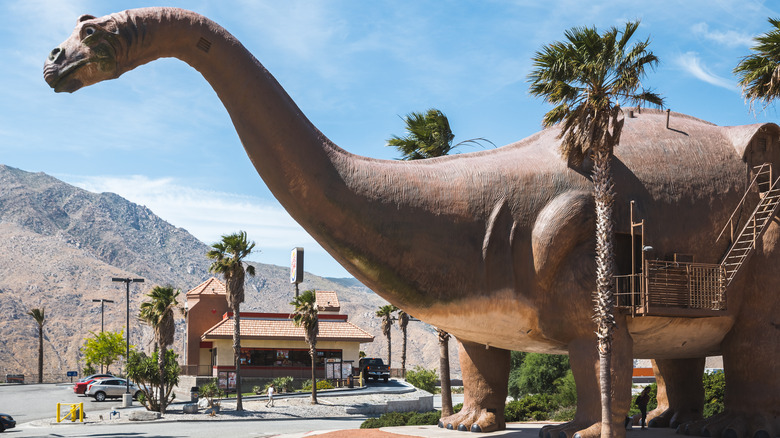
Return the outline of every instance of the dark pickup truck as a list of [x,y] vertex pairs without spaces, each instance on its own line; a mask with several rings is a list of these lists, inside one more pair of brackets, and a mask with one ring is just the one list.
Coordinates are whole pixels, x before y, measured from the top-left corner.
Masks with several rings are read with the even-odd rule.
[[388,366],[384,364],[382,358],[363,358],[359,360],[359,367],[361,375],[367,380],[373,379],[378,380],[381,378],[385,382],[387,382],[389,378],[389,370]]

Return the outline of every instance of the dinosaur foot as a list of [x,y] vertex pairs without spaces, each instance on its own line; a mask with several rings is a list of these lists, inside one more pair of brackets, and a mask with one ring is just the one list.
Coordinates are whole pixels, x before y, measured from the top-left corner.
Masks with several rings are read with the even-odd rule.
[[452,430],[478,432],[491,432],[499,430],[504,430],[506,427],[503,414],[499,417],[494,409],[467,408],[465,405],[462,410],[455,414],[441,419],[438,424],[440,427]]
[[541,428],[538,436],[541,438],[596,438],[600,437],[601,431],[600,423],[582,422],[577,420],[557,425],[548,425]]
[[667,427],[676,428],[684,423],[690,423],[702,420],[701,413],[690,410],[681,410],[667,409],[662,411],[656,410],[648,413],[648,419],[647,426],[653,428],[665,428]]
[[682,433],[686,435],[691,435],[720,438],[773,438],[780,434],[780,421],[769,414],[751,414],[730,411],[726,411],[704,420],[697,421],[681,424],[677,429],[677,433]]

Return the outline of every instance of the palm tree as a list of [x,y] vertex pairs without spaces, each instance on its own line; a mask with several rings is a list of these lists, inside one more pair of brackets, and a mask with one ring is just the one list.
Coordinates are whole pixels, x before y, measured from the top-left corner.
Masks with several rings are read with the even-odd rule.
[[393,322],[393,313],[399,309],[393,305],[388,304],[380,307],[378,311],[376,312],[376,316],[381,317],[381,325],[383,334],[386,336],[388,344],[388,368],[392,367],[391,366],[391,330]]
[[292,317],[294,324],[299,327],[303,327],[305,331],[305,341],[310,345],[311,371],[312,390],[311,401],[312,404],[317,404],[317,385],[315,372],[316,362],[316,351],[317,337],[319,332],[318,317],[318,311],[316,303],[316,294],[314,290],[307,290],[295,298],[291,303],[295,308]]
[[774,29],[754,39],[755,44],[751,49],[754,53],[743,58],[734,69],[734,73],[740,78],[739,83],[742,88],[743,94],[752,106],[757,101],[763,101],[765,106],[780,96],[780,19],[769,18],[768,20]]
[[176,299],[180,292],[171,286],[156,286],[147,294],[149,300],[142,303],[140,307],[140,318],[148,324],[154,329],[156,343],[159,348],[158,363],[160,378],[159,405],[160,413],[164,414],[166,409],[168,394],[164,392],[165,384],[165,362],[167,346],[172,345],[174,341],[175,328],[174,323],[174,314],[173,310],[178,304]]
[[[403,138],[394,135],[388,141],[388,146],[394,146],[400,151],[404,160],[411,160],[438,157],[446,155],[453,149],[466,144],[481,145],[482,141],[494,145],[491,141],[484,138],[477,138],[463,141],[453,146],[454,135],[451,130],[447,116],[437,109],[429,109],[425,114],[413,112],[406,116],[405,121],[407,136]],[[440,366],[440,376],[442,395],[442,416],[452,415],[453,411],[451,400],[449,365],[449,334],[441,329],[437,329],[440,351],[440,364],[446,363],[446,367]],[[402,362],[403,373],[406,370],[403,355]],[[404,332],[404,342],[406,337]]]
[[34,319],[38,326],[38,335],[39,339],[38,354],[38,383],[42,383],[43,369],[43,326],[45,322],[45,308],[33,308],[27,314]]
[[393,136],[387,141],[387,145],[395,147],[400,151],[404,160],[413,160],[444,156],[454,149],[462,145],[469,144],[479,145],[483,142],[494,144],[483,138],[469,139],[452,146],[454,135],[451,130],[447,116],[437,109],[430,109],[425,113],[412,112],[403,118],[408,135],[404,137]]
[[207,257],[214,260],[210,267],[210,272],[222,274],[225,280],[227,301],[234,315],[234,329],[233,338],[234,360],[236,375],[237,411],[243,411],[241,389],[240,364],[240,305],[244,300],[244,284],[245,274],[255,276],[255,268],[251,264],[244,267],[243,259],[249,255],[255,246],[255,242],[248,242],[246,232],[240,231],[233,234],[222,236],[222,241],[213,244],[212,249],[207,253]]
[[595,28],[583,27],[573,28],[565,32],[566,41],[546,45],[533,57],[534,69],[529,76],[531,93],[556,106],[544,115],[543,124],[548,127],[561,123],[561,153],[571,167],[580,168],[585,158],[591,159],[597,222],[596,238],[597,290],[595,297],[595,319],[597,324],[602,414],[601,437],[611,437],[610,372],[612,340],[615,323],[612,281],[614,266],[613,242],[614,238],[612,213],[614,198],[612,175],[610,166],[614,149],[619,143],[623,122],[621,104],[647,104],[662,107],[663,99],[658,95],[640,87],[647,68],[654,68],[659,60],[648,49],[649,39],[628,47],[629,41],[639,26],[639,21],[627,23],[622,31],[614,26],[600,36]]
[[401,363],[401,374],[403,378],[405,378],[406,372],[407,345],[407,329],[409,321],[409,314],[402,310],[398,308],[398,324],[402,332],[403,338],[402,344]]

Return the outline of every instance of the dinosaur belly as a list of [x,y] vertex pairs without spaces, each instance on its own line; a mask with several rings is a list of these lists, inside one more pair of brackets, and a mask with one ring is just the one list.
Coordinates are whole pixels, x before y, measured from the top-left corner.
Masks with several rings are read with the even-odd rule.
[[721,342],[734,323],[734,319],[728,316],[704,318],[678,318],[656,317],[647,316],[628,319],[629,331],[634,341],[633,354],[634,358],[654,358],[659,359],[690,358],[719,355]]

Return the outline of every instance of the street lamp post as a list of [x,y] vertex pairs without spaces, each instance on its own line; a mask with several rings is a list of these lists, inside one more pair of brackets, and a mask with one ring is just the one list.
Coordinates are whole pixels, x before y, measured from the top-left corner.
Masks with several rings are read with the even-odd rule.
[[[91,301],[96,302],[100,302],[101,304],[101,333],[105,332],[104,331],[104,303],[114,303],[114,301],[100,298],[102,299],[94,299]],[[103,372],[103,365],[101,362],[101,375]]]
[[131,282],[137,282],[141,283],[145,280],[141,278],[118,278],[114,277],[111,282],[124,282],[126,285],[126,364],[125,366],[126,374],[125,378],[126,382],[126,392],[123,401],[126,406],[132,405],[132,396],[130,396],[129,385],[129,376],[127,376],[127,363],[129,360],[129,310],[129,287]]

